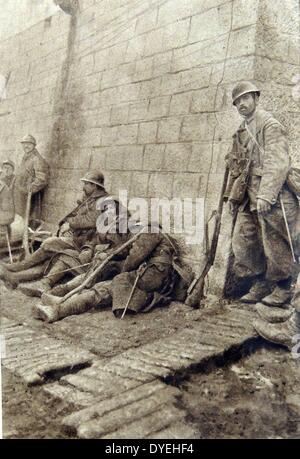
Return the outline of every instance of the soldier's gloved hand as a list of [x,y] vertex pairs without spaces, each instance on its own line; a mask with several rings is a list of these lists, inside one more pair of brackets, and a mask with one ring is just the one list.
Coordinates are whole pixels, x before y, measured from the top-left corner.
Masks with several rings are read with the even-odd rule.
[[59,234],[62,236],[69,232],[70,232],[70,226],[68,222],[65,222],[60,228]]
[[106,252],[97,252],[94,257],[95,260],[97,260],[97,262],[102,262],[107,258],[109,254]]
[[272,207],[270,203],[262,199],[258,199],[257,202],[257,209],[258,215],[264,216],[270,212],[271,208]]

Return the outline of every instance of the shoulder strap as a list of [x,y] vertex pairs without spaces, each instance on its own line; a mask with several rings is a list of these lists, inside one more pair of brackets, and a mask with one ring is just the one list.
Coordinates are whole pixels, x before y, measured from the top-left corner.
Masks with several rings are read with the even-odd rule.
[[254,143],[258,148],[261,153],[264,154],[265,152],[263,148],[258,142],[256,138],[254,136],[249,128],[248,124],[247,123],[246,121],[245,123],[245,127],[247,131],[247,132],[252,140],[253,140]]

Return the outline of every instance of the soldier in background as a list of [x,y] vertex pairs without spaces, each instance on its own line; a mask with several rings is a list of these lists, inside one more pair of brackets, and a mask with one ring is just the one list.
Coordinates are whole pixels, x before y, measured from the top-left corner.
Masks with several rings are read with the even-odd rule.
[[25,154],[24,155],[20,166],[17,173],[15,192],[15,197],[16,213],[24,218],[25,216],[28,193],[31,192],[32,194],[31,202],[30,225],[36,226],[34,220],[39,221],[41,219],[42,209],[42,204],[43,192],[48,184],[49,178],[49,167],[45,159],[40,154],[36,148],[36,139],[31,135],[26,135],[21,142]]
[[13,191],[15,183],[16,178],[15,173],[15,166],[14,162],[9,160],[5,160],[2,164],[2,169],[1,180]]
[[98,216],[107,209],[100,205],[100,200],[106,200],[108,196],[104,186],[104,175],[98,170],[89,172],[82,178],[83,186],[83,198],[77,201],[77,207],[60,221],[57,236],[48,238],[43,242],[40,248],[25,260],[9,265],[0,264],[0,279],[7,283],[9,287],[16,288],[20,282],[26,282],[36,280],[43,277],[42,281],[32,284],[24,285],[23,292],[30,296],[41,296],[43,292],[49,290],[60,280],[65,276],[64,270],[69,269],[69,274],[74,273],[74,275],[84,272],[82,265],[88,264],[92,260],[95,244],[98,239],[98,235],[96,227]]
[[15,215],[15,209],[14,204],[13,193],[12,189],[8,186],[5,173],[1,174],[0,181],[0,233],[2,234],[7,232],[10,233],[10,224],[14,221]]
[[240,299],[246,303],[257,303],[261,301],[268,306],[282,307],[290,300],[293,269],[293,259],[283,212],[283,205],[291,234],[296,223],[299,207],[296,195],[285,185],[290,166],[290,160],[288,143],[284,127],[271,115],[258,107],[260,94],[259,89],[250,82],[241,82],[233,89],[233,102],[244,121],[234,136],[233,147],[227,159],[230,172],[230,177],[226,193],[232,213],[237,215],[232,241],[232,245],[234,256],[234,271],[238,278],[247,278],[254,283],[248,294]]

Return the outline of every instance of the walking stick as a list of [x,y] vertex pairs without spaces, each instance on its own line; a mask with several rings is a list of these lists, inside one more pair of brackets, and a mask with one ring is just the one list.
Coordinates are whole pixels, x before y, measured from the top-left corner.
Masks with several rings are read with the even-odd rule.
[[288,223],[285,209],[284,205],[281,194],[280,196],[280,202],[284,220],[287,232],[289,243],[294,263],[297,263],[293,246],[291,235]]
[[121,318],[122,319],[123,319],[127,311],[128,307],[130,303],[134,293],[136,289],[137,284],[140,277],[139,273],[136,277],[134,284],[129,297],[128,299],[122,315]]
[[7,225],[6,230],[6,238],[8,250],[10,259],[10,263],[13,264],[13,260],[12,255],[11,248],[9,234],[9,230]]
[[28,193],[26,206],[25,219],[24,224],[23,243],[23,247],[25,251],[25,257],[26,259],[29,255],[30,257],[29,242],[29,231],[28,226],[29,228],[29,222],[31,207],[31,203],[32,193],[30,190]]
[[137,286],[137,284],[139,280],[146,270],[147,268],[147,264],[145,261],[138,269],[136,278],[128,299],[122,315],[121,318],[122,320],[126,314],[127,310],[132,299],[132,298]]

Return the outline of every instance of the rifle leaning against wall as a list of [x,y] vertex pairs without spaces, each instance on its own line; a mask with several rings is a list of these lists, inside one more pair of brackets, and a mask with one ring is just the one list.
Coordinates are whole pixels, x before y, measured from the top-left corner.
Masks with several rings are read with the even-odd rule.
[[203,292],[206,278],[210,270],[214,263],[216,255],[217,248],[220,232],[222,215],[223,211],[224,203],[224,195],[226,190],[228,179],[229,173],[229,169],[230,168],[226,167],[217,210],[214,214],[215,214],[215,225],[213,233],[212,240],[211,244],[206,256],[207,257],[205,265],[200,275],[196,277],[190,286],[188,292],[188,296],[186,302],[186,304],[194,308],[199,308],[200,302],[203,296]]

